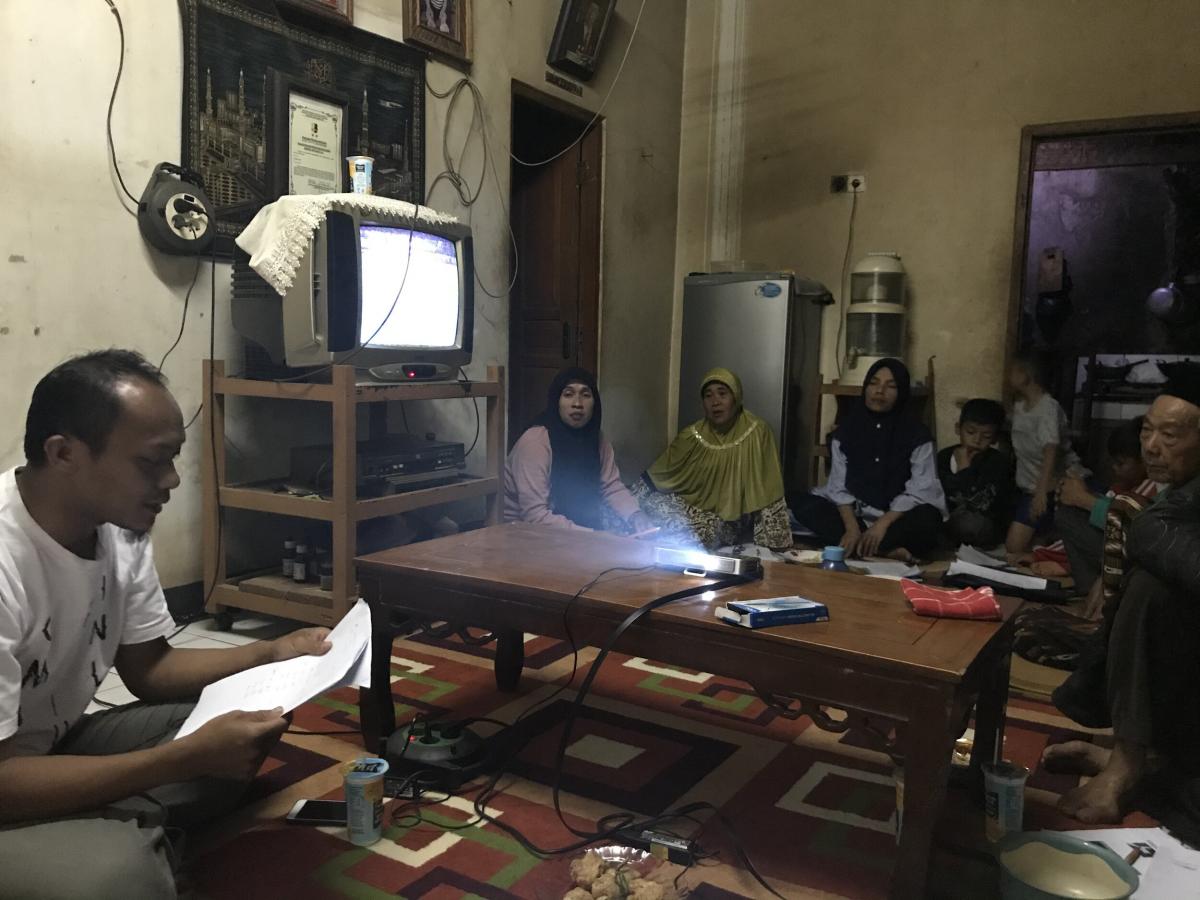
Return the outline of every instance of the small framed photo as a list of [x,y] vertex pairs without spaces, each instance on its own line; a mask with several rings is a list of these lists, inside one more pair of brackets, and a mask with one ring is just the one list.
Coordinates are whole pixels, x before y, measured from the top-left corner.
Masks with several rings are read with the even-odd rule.
[[617,0],[563,0],[547,59],[548,65],[588,82],[594,74],[602,46]]
[[309,13],[337,21],[345,25],[351,25],[353,21],[353,0],[278,0],[278,2],[302,12]]
[[471,63],[471,0],[403,0],[403,38],[405,42],[427,49],[447,63],[463,70],[469,70]]
[[347,179],[348,127],[348,97],[323,86],[271,69],[270,74],[270,99],[267,125],[270,135],[271,158],[267,162],[267,177],[270,200],[288,194],[342,193]]

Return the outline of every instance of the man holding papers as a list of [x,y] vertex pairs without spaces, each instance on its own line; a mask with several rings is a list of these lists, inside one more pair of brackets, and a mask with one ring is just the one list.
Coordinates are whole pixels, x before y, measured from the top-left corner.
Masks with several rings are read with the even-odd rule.
[[[191,712],[193,699],[210,683],[263,664],[328,652],[327,629],[303,629],[277,640],[219,650],[173,649],[166,639],[174,628],[154,566],[148,533],[180,479],[174,464],[185,438],[183,420],[160,371],[136,353],[109,349],[63,362],[37,384],[27,415],[24,449],[27,464],[0,475],[0,897],[174,897],[174,854],[163,827],[191,825],[231,808],[287,725],[280,709],[230,712],[213,718],[178,740],[170,740]],[[104,677],[114,664],[127,687],[144,702],[83,715]]]

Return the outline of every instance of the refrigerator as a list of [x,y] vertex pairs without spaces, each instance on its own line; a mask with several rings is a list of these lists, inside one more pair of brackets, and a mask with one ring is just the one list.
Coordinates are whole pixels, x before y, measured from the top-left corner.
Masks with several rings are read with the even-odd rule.
[[[829,302],[829,295],[820,284],[779,272],[691,274],[684,279],[678,408],[680,429],[704,416],[699,393],[704,373],[717,365],[731,370],[742,379],[745,408],[764,419],[772,429],[781,452],[785,486],[789,493],[809,488],[810,458],[815,442],[820,385],[819,364],[822,302]],[[806,293],[798,294],[798,284]]]

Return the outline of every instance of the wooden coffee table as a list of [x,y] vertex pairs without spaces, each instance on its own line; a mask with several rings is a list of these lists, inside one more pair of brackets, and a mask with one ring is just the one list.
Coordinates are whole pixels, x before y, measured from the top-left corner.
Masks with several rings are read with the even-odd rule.
[[[976,720],[972,772],[978,790],[980,764],[991,760],[1004,730],[1013,616],[1021,601],[1001,597],[1002,623],[923,618],[912,613],[897,582],[768,562],[762,581],[684,600],[652,612],[624,635],[617,647],[621,652],[748,682],[767,701],[791,716],[809,715],[817,726],[832,731],[856,730],[903,765],[906,789],[899,859],[892,878],[892,897],[924,898],[932,835],[947,791],[953,746],[975,704]],[[485,628],[503,636],[497,652],[498,682],[512,684],[519,673],[521,631],[564,638],[564,605],[589,581],[609,567],[649,567],[654,553],[650,544],[616,536],[526,525],[501,525],[372,554],[357,559],[359,585],[373,612],[373,688],[360,693],[361,718],[367,749],[376,750],[396,726],[389,684],[392,640],[420,622],[444,621]],[[569,621],[579,645],[601,645],[628,613],[650,600],[700,582],[695,576],[652,569],[610,572],[575,602]],[[754,630],[738,628],[715,620],[713,608],[731,599],[798,594],[826,603],[831,622]]]

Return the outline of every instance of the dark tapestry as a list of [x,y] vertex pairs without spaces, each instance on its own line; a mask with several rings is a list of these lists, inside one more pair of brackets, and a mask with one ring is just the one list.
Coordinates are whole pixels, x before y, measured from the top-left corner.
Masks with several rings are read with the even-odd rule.
[[345,126],[349,153],[374,156],[374,190],[377,195],[419,203],[424,200],[424,54],[393,41],[352,28],[324,34],[298,27],[274,15],[230,0],[180,0],[184,28],[183,165],[199,172],[216,210],[218,253],[232,254],[232,241],[264,204],[276,199],[269,188],[270,140],[268,115],[271,68],[336,91],[350,99]]

